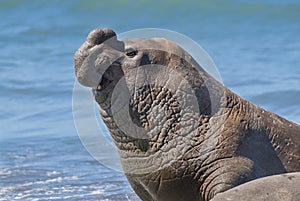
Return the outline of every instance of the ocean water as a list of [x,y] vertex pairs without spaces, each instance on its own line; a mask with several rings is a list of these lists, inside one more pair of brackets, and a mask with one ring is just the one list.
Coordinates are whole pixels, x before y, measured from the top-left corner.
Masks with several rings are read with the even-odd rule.
[[89,1],[4,0],[0,0],[0,111],[0,200],[111,200],[115,201],[138,200],[122,174],[103,165],[90,156],[79,139],[74,125],[72,111],[72,93],[75,80],[73,69],[73,54],[84,41],[88,33],[96,27],[109,27],[120,33],[140,28],[161,28],[176,31],[189,37],[201,45],[213,59],[221,74],[224,84],[239,95],[262,107],[299,124],[300,120],[300,1],[245,0],[225,1],[218,0],[203,2],[194,0],[187,3],[179,0],[173,1],[169,0],[164,2],[119,0],[115,1]]

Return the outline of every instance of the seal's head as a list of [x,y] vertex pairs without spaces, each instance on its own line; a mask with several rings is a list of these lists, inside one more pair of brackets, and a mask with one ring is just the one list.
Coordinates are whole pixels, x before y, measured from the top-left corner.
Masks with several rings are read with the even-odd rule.
[[[190,70],[196,66],[200,69],[200,67],[189,54],[176,44],[168,40],[161,38],[145,38],[121,41],[118,40],[116,34],[112,29],[105,28],[103,29],[95,29],[89,34],[86,41],[76,52],[74,57],[75,63],[75,71],[77,79],[82,85],[93,88],[94,92],[98,93],[97,102],[106,109],[110,106],[111,102],[110,98],[114,87],[121,77],[127,74],[126,80],[135,79],[139,76],[131,74],[129,77],[129,72],[142,66],[151,65],[161,65],[169,68],[173,70]],[[181,75],[185,77],[191,72],[186,71]],[[190,66],[190,68],[183,69],[183,63],[185,63],[184,67]],[[157,72],[156,71],[156,75],[162,74]],[[142,77],[143,81],[145,81],[145,77]]]

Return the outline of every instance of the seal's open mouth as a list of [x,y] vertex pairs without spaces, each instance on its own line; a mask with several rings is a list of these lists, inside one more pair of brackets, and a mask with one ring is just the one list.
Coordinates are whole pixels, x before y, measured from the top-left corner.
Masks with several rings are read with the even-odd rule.
[[102,77],[98,84],[96,88],[97,91],[102,91],[107,88],[115,81],[119,80],[122,76],[123,74],[121,70],[121,63],[117,61],[116,61],[110,65],[106,70],[102,76]]
[[112,80],[107,79],[105,76],[103,76],[96,89],[98,91],[104,90],[108,86],[114,81]]

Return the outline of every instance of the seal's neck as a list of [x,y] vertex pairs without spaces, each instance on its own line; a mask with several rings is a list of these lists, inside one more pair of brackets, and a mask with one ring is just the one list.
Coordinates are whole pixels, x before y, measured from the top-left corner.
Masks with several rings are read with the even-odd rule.
[[[243,143],[248,143],[252,148],[247,151],[251,152],[257,146],[259,150],[255,150],[259,156],[257,157],[268,159],[267,157],[261,157],[264,155],[272,155],[271,152],[274,152],[274,156],[279,157],[275,159],[282,163],[284,169],[289,172],[292,171],[299,171],[300,169],[299,164],[300,156],[292,153],[300,153],[300,143],[299,139],[300,131],[300,126],[281,117],[273,113],[267,111],[245,100],[234,94],[229,94],[228,99],[232,101],[227,102],[227,104],[232,105],[230,115],[230,119],[234,119],[234,124],[240,128],[244,136]],[[268,163],[261,158],[262,162]],[[267,153],[258,153],[261,152],[269,152]]]
[[265,129],[267,134],[274,149],[285,168],[288,172],[299,171],[300,169],[299,164],[300,156],[293,153],[300,153],[300,143],[299,139],[300,131],[300,126],[281,117],[273,113],[264,110],[260,108],[261,119],[259,118],[260,125],[259,129]]

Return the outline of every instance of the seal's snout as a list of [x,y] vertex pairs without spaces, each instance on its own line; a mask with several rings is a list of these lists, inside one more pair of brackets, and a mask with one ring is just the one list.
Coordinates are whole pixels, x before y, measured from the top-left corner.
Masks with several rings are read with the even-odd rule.
[[107,28],[99,29],[99,28],[90,32],[90,33],[87,38],[87,41],[93,46],[98,45],[109,39],[113,37],[116,37],[116,33],[111,29]]
[[96,88],[101,80],[102,76],[107,68],[118,58],[121,57],[124,51],[124,44],[122,41],[118,41],[116,33],[112,29],[106,28],[98,28],[90,32],[87,39],[84,43],[76,52],[74,58],[75,67],[75,72],[77,79],[82,85],[93,88]]

